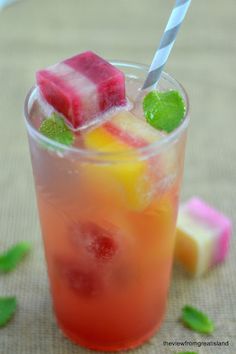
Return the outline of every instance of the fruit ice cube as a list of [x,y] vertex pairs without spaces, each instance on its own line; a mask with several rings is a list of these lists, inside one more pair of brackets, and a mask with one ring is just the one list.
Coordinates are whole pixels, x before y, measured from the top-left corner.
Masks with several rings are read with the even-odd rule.
[[93,267],[87,263],[79,262],[79,260],[73,260],[68,257],[62,256],[57,256],[54,261],[54,267],[56,275],[59,277],[60,282],[63,282],[63,288],[65,285],[77,296],[89,298],[96,296],[102,291],[103,284],[102,283],[101,275],[98,268]]
[[176,260],[183,265],[186,270],[194,275],[199,276],[203,274],[211,267],[223,261],[227,255],[229,247],[229,242],[232,231],[231,221],[221,213],[205,203],[204,201],[196,197],[194,197],[180,207],[177,224],[177,231],[175,253]]
[[118,250],[118,245],[116,239],[115,241],[117,230],[110,225],[105,227],[91,221],[83,221],[73,224],[70,233],[72,236],[74,245],[80,249],[83,248],[88,254],[97,260],[104,262],[112,260]]
[[121,112],[115,116],[109,121],[98,127],[84,134],[84,143],[86,148],[101,152],[121,152],[131,150],[133,155],[127,155],[120,159],[116,155],[109,157],[115,162],[107,164],[90,166],[90,176],[96,176],[97,181],[102,180],[104,184],[101,188],[106,189],[108,185],[116,185],[117,197],[117,201],[122,198],[128,208],[134,210],[141,210],[147,206],[150,201],[151,195],[151,187],[149,177],[149,165],[145,159],[140,159],[140,155],[135,148],[143,147],[161,138],[161,134],[156,130],[129,112]]
[[162,134],[150,126],[144,121],[138,118],[131,113],[127,111],[123,111],[114,116],[112,119],[104,123],[96,128],[89,131],[84,135],[85,144],[88,149],[92,149],[103,152],[120,152],[142,147],[144,147],[156,141],[161,140]]
[[123,106],[126,104],[125,85],[125,78],[123,73],[118,69],[91,51],[87,51],[65,60],[61,62],[42,70],[39,70],[36,74],[36,80],[43,96],[49,104],[53,106],[55,110],[64,115],[68,122],[75,128],[81,127],[83,125],[87,125],[96,117],[113,107]]

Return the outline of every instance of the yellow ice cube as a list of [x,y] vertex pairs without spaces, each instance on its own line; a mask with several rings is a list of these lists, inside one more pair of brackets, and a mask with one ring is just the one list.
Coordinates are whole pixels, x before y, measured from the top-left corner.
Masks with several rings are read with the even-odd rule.
[[137,118],[129,112],[123,112],[118,114],[110,121],[84,134],[84,143],[86,148],[101,152],[117,153],[118,152],[127,152],[127,154],[121,157],[114,155],[110,155],[111,164],[108,156],[101,158],[104,162],[90,164],[89,171],[97,181],[101,181],[104,194],[107,187],[113,186],[114,198],[121,199],[126,206],[132,210],[142,210],[149,204],[151,197],[151,191],[148,160],[140,160],[140,155],[136,148],[147,145],[155,140],[159,139],[159,134],[143,120]]
[[196,219],[195,221],[187,211],[180,207],[177,224],[176,242],[175,249],[175,259],[191,274],[195,276],[199,276],[203,274],[209,267],[211,260],[213,256],[214,244],[214,230],[200,223]]

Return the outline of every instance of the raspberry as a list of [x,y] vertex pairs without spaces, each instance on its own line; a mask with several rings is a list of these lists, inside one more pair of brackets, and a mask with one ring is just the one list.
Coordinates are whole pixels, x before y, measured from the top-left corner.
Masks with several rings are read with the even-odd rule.
[[112,236],[112,232],[92,222],[86,222],[79,224],[73,226],[73,232],[72,230],[73,235],[76,239],[77,244],[84,245],[87,251],[94,256],[97,260],[104,261],[109,261],[113,258],[117,251],[117,244]]
[[57,258],[55,262],[57,272],[61,278],[74,292],[80,296],[85,297],[92,297],[96,296],[101,292],[102,288],[102,282],[100,277],[99,270],[95,268],[93,268],[87,264],[82,264],[77,261],[72,261],[68,259],[62,258]]
[[78,267],[67,267],[69,268],[65,270],[64,274],[68,283],[69,286],[77,293],[82,296],[90,297],[96,295],[99,291],[100,285],[97,276],[94,271],[88,270],[83,270]]

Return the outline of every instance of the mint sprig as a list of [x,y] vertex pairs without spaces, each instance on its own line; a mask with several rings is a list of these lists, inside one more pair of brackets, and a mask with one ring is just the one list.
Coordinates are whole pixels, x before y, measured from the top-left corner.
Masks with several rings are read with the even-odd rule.
[[0,327],[2,327],[6,325],[10,320],[13,316],[16,310],[17,304],[16,298],[14,297],[0,297]]
[[214,325],[212,321],[208,318],[206,314],[205,314],[199,310],[191,306],[187,305],[182,308],[182,316],[181,318],[184,324],[191,329],[195,331],[200,333],[211,334],[214,330]]
[[145,117],[148,123],[157,129],[169,133],[178,127],[185,114],[185,105],[182,97],[178,91],[171,90],[164,92],[152,91],[148,93],[145,97],[143,101],[143,108]]
[[73,144],[74,140],[74,135],[67,125],[66,125],[64,120],[60,115],[56,113],[52,113],[52,115],[44,120],[43,121],[39,129],[40,132],[47,137],[62,144],[69,146]]
[[0,255],[0,272],[6,273],[11,271],[15,269],[18,264],[26,255],[29,251],[31,247],[31,245],[27,242],[20,242],[10,248],[5,252]]

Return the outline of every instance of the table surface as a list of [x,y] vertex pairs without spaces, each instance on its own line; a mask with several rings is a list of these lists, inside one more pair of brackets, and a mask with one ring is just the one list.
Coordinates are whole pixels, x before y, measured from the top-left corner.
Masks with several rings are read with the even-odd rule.
[[[173,4],[170,0],[98,0],[36,1],[21,1],[0,12],[0,192],[0,249],[3,250],[18,240],[29,240],[33,242],[33,252],[12,274],[0,277],[0,295],[16,294],[18,301],[18,309],[14,318],[8,326],[0,330],[0,354],[83,354],[91,352],[74,345],[64,338],[58,330],[52,313],[36,208],[32,176],[26,134],[22,116],[24,96],[34,80],[34,72],[38,69],[81,51],[92,49],[106,58],[116,58],[146,63],[150,62]],[[166,69],[182,82],[189,94],[191,103],[191,122],[188,140],[182,196],[183,200],[195,195],[200,196],[235,220],[236,199],[235,186],[236,175],[235,110],[236,88],[235,78],[236,30],[235,14],[236,8],[235,0],[229,0],[223,4],[221,0],[207,1],[199,0],[193,2]],[[131,352],[136,354],[169,353],[192,349],[199,353],[235,353],[236,311],[236,291],[235,270],[236,246],[232,241],[230,255],[226,262],[198,280],[191,279],[175,267],[173,273],[166,318],[160,331],[146,344]],[[182,327],[178,320],[181,308],[186,303],[192,304],[207,312],[215,320],[216,330],[211,337],[202,336]],[[230,347],[170,347],[163,345],[163,341],[202,341],[217,340],[230,342]]]

